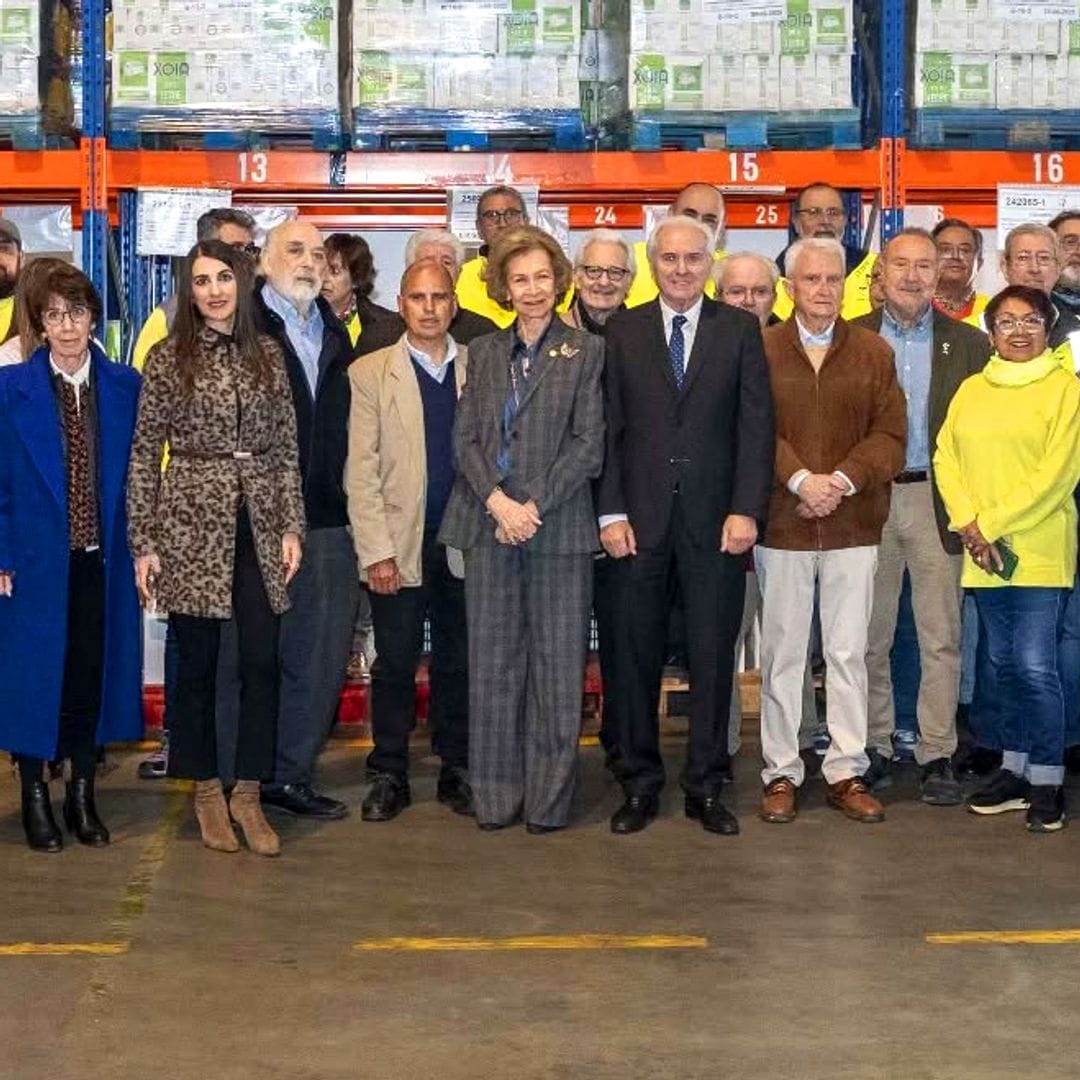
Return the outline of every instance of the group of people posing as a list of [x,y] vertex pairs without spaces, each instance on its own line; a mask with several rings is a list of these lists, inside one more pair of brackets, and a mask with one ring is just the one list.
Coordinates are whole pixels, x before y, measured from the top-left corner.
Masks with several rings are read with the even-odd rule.
[[0,229],[0,264],[14,298],[10,365],[0,369],[0,743],[18,761],[26,842],[37,851],[63,848],[48,789],[51,762],[68,761],[63,821],[80,843],[108,844],[93,792],[99,746],[142,733],[140,602],[166,612],[167,774],[195,781],[195,814],[207,848],[251,851],[276,856],[281,843],[263,808],[334,820],[349,808],[313,788],[313,765],[334,720],[362,593],[369,598],[375,640],[365,821],[389,821],[410,805],[409,746],[425,621],[431,626],[429,721],[441,802],[490,831],[521,823],[534,835],[565,829],[573,815],[589,618],[596,611],[604,692],[603,746],[625,794],[610,829],[637,833],[656,817],[665,776],[656,716],[674,581],[685,609],[690,727],[681,779],[687,817],[724,836],[740,830],[726,793],[741,715],[732,704],[737,652],[760,612],[762,819],[792,822],[806,773],[799,735],[813,627],[820,628],[830,741],[821,766],[829,804],[860,823],[884,820],[877,792],[890,781],[894,714],[889,662],[903,578],[909,576],[921,664],[918,758],[923,801],[942,806],[964,801],[955,766],[964,588],[975,598],[981,647],[980,689],[996,706],[973,733],[996,766],[966,802],[978,814],[1022,809],[1033,832],[1064,826],[1064,750],[1080,739],[1080,599],[1076,598],[1080,321],[1059,294],[1080,230],[1080,212],[1054,227],[1022,226],[1010,234],[1002,265],[1009,285],[991,299],[974,294],[982,237],[959,220],[897,233],[876,258],[844,246],[845,202],[827,183],[808,186],[791,206],[795,238],[777,261],[723,250],[724,199],[710,184],[686,187],[643,245],[604,229],[583,237],[572,263],[549,235],[529,224],[518,192],[494,187],[477,204],[482,253],[470,262],[452,233],[428,229],[410,238],[395,312],[374,304],[372,256],[362,239],[288,221],[255,250],[253,222],[239,210],[211,211],[180,271],[178,291],[142,329],[133,368],[109,362],[93,336],[103,314],[92,284],[68,264],[41,259],[7,273]]

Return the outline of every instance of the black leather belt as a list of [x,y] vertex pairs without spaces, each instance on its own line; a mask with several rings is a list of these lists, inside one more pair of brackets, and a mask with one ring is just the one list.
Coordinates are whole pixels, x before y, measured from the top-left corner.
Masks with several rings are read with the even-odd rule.
[[928,471],[924,470],[907,470],[901,472],[895,476],[893,482],[897,484],[908,484],[928,481],[929,477]]

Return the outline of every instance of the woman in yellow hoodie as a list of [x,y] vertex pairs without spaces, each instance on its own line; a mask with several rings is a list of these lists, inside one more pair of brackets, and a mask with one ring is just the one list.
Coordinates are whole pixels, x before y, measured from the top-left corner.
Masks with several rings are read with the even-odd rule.
[[1009,286],[991,300],[985,314],[995,351],[982,373],[967,378],[953,398],[938,440],[933,473],[950,518],[950,527],[961,535],[966,549],[962,583],[973,591],[999,689],[1004,753],[1002,766],[968,801],[969,810],[983,815],[1025,809],[1029,831],[1056,831],[1064,826],[1063,766],[1065,715],[1058,647],[1062,619],[1077,564],[1077,512],[1072,493],[1080,479],[1080,382],[1045,343],[1054,312],[1046,295],[1026,286]]

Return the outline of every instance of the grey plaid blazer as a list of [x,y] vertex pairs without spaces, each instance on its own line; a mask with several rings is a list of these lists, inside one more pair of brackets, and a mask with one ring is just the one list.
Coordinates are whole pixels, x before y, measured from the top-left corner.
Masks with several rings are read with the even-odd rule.
[[457,407],[455,430],[456,482],[441,525],[439,541],[464,550],[482,543],[494,543],[494,523],[484,505],[497,484],[513,499],[535,499],[543,524],[526,548],[538,554],[586,553],[599,549],[597,520],[589,481],[600,473],[604,451],[604,418],[601,382],[605,346],[600,338],[567,326],[555,315],[531,372],[511,430],[511,475],[503,477],[495,467],[501,445],[503,413],[510,385],[509,364],[515,337],[514,327],[475,339],[470,346],[468,377]]

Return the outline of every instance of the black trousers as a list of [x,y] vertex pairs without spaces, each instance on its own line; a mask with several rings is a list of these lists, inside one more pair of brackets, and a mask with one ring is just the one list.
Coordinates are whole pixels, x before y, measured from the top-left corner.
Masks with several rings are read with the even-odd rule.
[[421,653],[424,616],[431,616],[431,637],[429,722],[433,747],[445,766],[468,767],[468,654],[464,582],[449,571],[445,546],[436,542],[436,529],[427,529],[422,547],[422,585],[400,589],[396,595],[370,594],[377,656],[372,669],[372,729],[375,746],[367,761],[369,770],[407,776],[409,735],[415,724],[415,675]]
[[615,668],[615,592],[618,574],[616,565],[617,561],[606,555],[593,558],[593,611],[596,619],[598,644],[598,658],[603,696],[599,740],[605,751],[612,752],[618,748],[617,716]]
[[710,547],[699,547],[689,538],[677,496],[666,533],[655,549],[639,549],[637,555],[615,561],[615,667],[617,684],[618,733],[625,769],[624,786],[628,794],[655,794],[664,784],[664,769],[659,748],[657,711],[669,611],[668,579],[671,568],[677,574],[685,605],[690,682],[690,730],[682,784],[687,793],[701,796],[719,788],[729,763],[727,733],[736,639],[741,622],[745,588],[745,558],[719,552],[719,533]]
[[[73,779],[89,779],[94,775],[96,756],[95,738],[101,709],[105,623],[104,609],[105,587],[104,566],[100,550],[74,551],[70,552],[68,576],[67,630],[57,744],[55,760],[70,759]],[[20,774],[24,788],[43,778],[45,760],[20,754],[19,759]]]
[[[278,705],[278,616],[270,609],[245,508],[238,513],[233,579],[233,613],[237,628],[240,680],[240,706],[234,770],[223,770],[240,780],[269,780],[273,774]],[[215,716],[217,670],[221,632],[225,620],[170,613],[179,653],[174,718],[170,720],[169,776],[199,780],[218,778],[223,771],[218,761]]]

